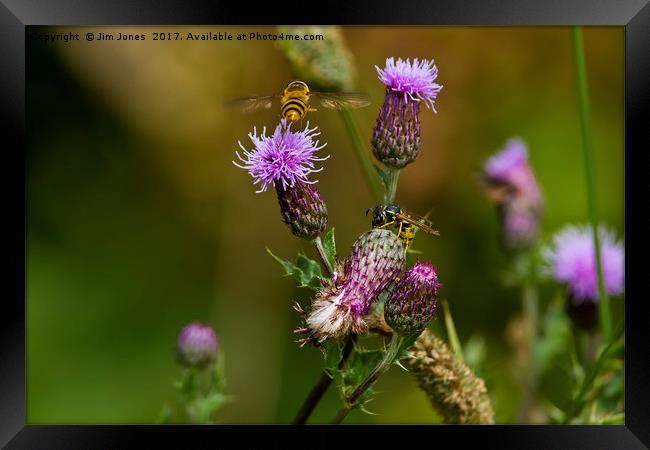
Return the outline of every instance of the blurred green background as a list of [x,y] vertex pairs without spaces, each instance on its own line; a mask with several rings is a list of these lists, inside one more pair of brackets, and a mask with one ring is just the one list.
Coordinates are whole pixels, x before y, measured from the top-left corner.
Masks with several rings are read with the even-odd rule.
[[[27,422],[32,423],[146,423],[155,421],[164,401],[173,395],[171,384],[180,371],[172,356],[176,336],[183,324],[199,319],[216,328],[225,357],[228,391],[235,399],[218,413],[225,423],[288,423],[320,373],[323,358],[315,348],[298,348],[292,330],[300,320],[290,306],[295,299],[307,302],[309,293],[297,289],[266,253],[265,247],[290,260],[300,248],[315,258],[313,248],[293,237],[281,221],[274,192],[256,194],[249,175],[230,164],[239,139],[246,145],[253,126],[274,128],[278,119],[276,109],[243,116],[222,107],[232,97],[279,92],[294,76],[277,42],[151,41],[151,32],[276,32],[272,27],[238,28],[231,27],[31,28],[27,32],[79,32],[81,42],[48,44],[27,39],[28,146],[27,163]],[[501,283],[507,261],[498,248],[495,211],[479,194],[473,179],[485,159],[514,135],[524,139],[546,200],[544,238],[566,223],[587,222],[587,206],[570,30],[564,27],[345,27],[344,38],[355,59],[358,90],[370,94],[373,105],[353,112],[369,150],[370,135],[384,92],[375,70],[388,56],[434,58],[444,87],[437,100],[438,115],[423,109],[421,158],[402,172],[396,200],[407,209],[421,214],[434,207],[432,218],[442,237],[417,239],[414,246],[439,267],[443,297],[449,300],[461,342],[477,336],[485,338],[486,359],[482,370],[500,422],[513,421],[520,393],[512,387],[518,375],[506,329],[521,308],[518,291]],[[624,30],[621,26],[584,29],[596,162],[599,217],[621,234],[623,225],[624,95]],[[320,110],[309,118],[320,127],[329,155],[318,185],[328,205],[330,226],[335,226],[339,253],[346,256],[355,237],[370,227],[364,211],[374,203],[338,113]],[[347,422],[428,423],[439,420],[409,375],[395,367],[379,380],[372,416],[353,412]],[[148,33],[145,42],[85,42],[86,31]],[[329,422],[340,403],[333,389],[313,415],[313,422]],[[557,290],[549,283],[543,302]],[[441,319],[436,319],[433,329],[441,331]],[[621,299],[613,300],[620,316]]]

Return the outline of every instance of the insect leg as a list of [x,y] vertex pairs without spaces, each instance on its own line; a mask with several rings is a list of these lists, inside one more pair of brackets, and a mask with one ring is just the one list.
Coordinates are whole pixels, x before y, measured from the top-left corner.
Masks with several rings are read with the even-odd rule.
[[395,221],[395,220],[388,222],[380,226],[376,227],[376,228],[380,229],[388,227],[396,222]]
[[405,239],[404,246],[404,254],[406,255],[411,242],[409,239]]

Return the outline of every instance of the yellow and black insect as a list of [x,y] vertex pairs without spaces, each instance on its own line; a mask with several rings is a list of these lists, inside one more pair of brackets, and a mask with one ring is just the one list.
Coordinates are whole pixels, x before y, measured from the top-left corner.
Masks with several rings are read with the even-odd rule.
[[396,229],[398,237],[402,242],[406,251],[414,238],[416,229],[420,229],[426,233],[434,235],[439,235],[438,231],[431,228],[430,222],[426,219],[405,211],[400,207],[396,205],[383,205],[371,208],[366,211],[366,215],[372,211],[372,227],[382,229]]
[[228,107],[234,108],[246,113],[262,109],[269,109],[276,100],[280,101],[281,116],[291,122],[302,121],[308,112],[317,110],[310,106],[310,98],[317,98],[323,107],[336,110],[362,108],[370,104],[369,97],[363,94],[347,92],[319,92],[311,91],[305,82],[296,80],[289,83],[282,94],[246,97],[235,99],[227,103]]

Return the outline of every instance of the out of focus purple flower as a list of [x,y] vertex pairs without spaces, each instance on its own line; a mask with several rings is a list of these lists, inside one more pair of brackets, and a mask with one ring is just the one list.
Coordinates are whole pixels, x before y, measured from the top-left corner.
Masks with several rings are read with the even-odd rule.
[[[588,302],[596,302],[598,295],[598,287],[596,261],[592,229],[592,227],[586,226],[567,226],[554,235],[552,247],[545,251],[545,257],[550,266],[553,277],[559,282],[566,284],[572,299],[575,303]],[[614,233],[601,226],[598,231],[600,240],[601,252],[601,262],[603,273],[605,289],[609,295],[618,295],[624,292],[624,246],[617,241]]]
[[401,278],[394,287],[384,306],[384,316],[387,323],[396,332],[403,335],[407,335],[422,331],[433,319],[437,307],[439,283],[435,267],[428,262],[417,261]]
[[305,239],[312,240],[325,230],[327,223],[327,208],[317,188],[312,185],[317,182],[309,180],[308,175],[323,170],[315,168],[315,162],[325,160],[330,156],[319,158],[314,155],[327,144],[320,145],[314,137],[319,135],[316,127],[309,129],[309,122],[304,130],[295,132],[291,131],[291,124],[283,118],[272,136],[266,136],[266,128],[259,137],[255,129],[249,136],[255,147],[251,150],[247,150],[239,143],[244,153],[244,158],[237,151],[236,154],[243,164],[232,161],[236,166],[246,170],[255,179],[254,184],[261,184],[258,193],[266,191],[269,185],[275,186],[282,217],[295,236]]
[[396,63],[393,57],[386,59],[386,65],[384,69],[376,67],[380,80],[386,85],[386,93],[384,102],[380,110],[373,132],[372,141],[373,153],[378,160],[391,169],[401,169],[415,160],[419,152],[420,144],[420,122],[419,115],[421,102],[435,111],[434,102],[443,85],[435,83],[438,71],[433,61],[415,59],[414,61],[398,59]]
[[485,175],[489,182],[498,185],[506,186],[510,187],[511,195],[521,197],[526,197],[527,201],[532,205],[538,205],[541,201],[541,197],[535,176],[529,163],[526,145],[521,139],[513,138],[508,141],[503,149],[488,159],[485,165],[484,170]]
[[504,205],[500,208],[502,232],[502,238],[504,246],[509,249],[520,249],[530,247],[536,240],[538,235],[539,221],[539,213],[537,209],[530,207],[519,199],[515,198],[508,204]]
[[233,164],[240,168],[247,170],[254,179],[254,184],[261,184],[258,193],[266,191],[269,185],[279,183],[285,189],[293,187],[297,181],[309,184],[317,183],[308,179],[309,174],[321,171],[322,169],[316,169],[314,162],[326,160],[329,156],[322,158],[315,157],[315,153],[326,146],[326,144],[319,146],[319,141],[313,138],[321,133],[316,132],[317,127],[310,129],[308,122],[304,130],[295,132],[290,130],[291,124],[283,118],[272,136],[266,136],[266,128],[263,129],[262,134],[258,137],[256,129],[248,135],[254,145],[253,149],[249,151],[239,142],[244,158],[236,151],[237,156],[243,164],[233,161]]
[[338,267],[337,276],[316,295],[310,312],[306,319],[307,328],[298,331],[308,331],[319,341],[331,338],[339,338],[351,333],[359,334],[366,331],[367,325],[364,318],[379,295],[383,291],[393,282],[402,269],[405,258],[402,244],[395,234],[387,230],[374,229],[361,235],[354,243],[351,254],[343,266]]
[[497,204],[501,226],[502,242],[507,250],[524,250],[529,248],[536,242],[543,205],[542,197],[533,171],[528,160],[526,145],[522,140],[514,138],[508,141],[503,149],[489,158],[483,168],[482,186],[484,194]]
[[185,365],[198,367],[203,366],[215,360],[217,355],[217,338],[213,329],[209,326],[198,322],[195,322],[184,327],[180,332],[177,339],[177,354],[180,362]]
[[[594,329],[597,325],[597,310],[598,284],[595,252],[592,228],[588,226],[566,226],[553,237],[553,243],[551,247],[545,250],[545,258],[550,267],[552,276],[559,282],[567,285],[568,293],[566,308],[568,314],[578,327],[589,330]],[[624,290],[624,246],[616,240],[614,233],[601,226],[598,231],[600,240],[601,252],[601,262],[603,273],[605,289],[609,295],[621,295]]]

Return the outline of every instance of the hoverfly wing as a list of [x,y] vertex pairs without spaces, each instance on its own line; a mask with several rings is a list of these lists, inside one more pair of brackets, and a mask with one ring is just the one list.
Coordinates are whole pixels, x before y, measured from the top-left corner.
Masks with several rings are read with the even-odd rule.
[[226,107],[229,108],[236,109],[242,112],[247,113],[253,112],[262,109],[268,109],[273,105],[273,100],[279,97],[279,95],[269,95],[267,96],[258,96],[246,97],[234,99],[226,103]]
[[501,203],[510,199],[516,193],[514,188],[507,183],[501,182],[484,177],[479,177],[479,187],[485,196],[490,200],[497,203]]
[[322,92],[312,92],[309,94],[319,99],[321,105],[326,108],[338,110],[362,108],[371,104],[370,100],[368,96],[360,93],[342,92],[331,92],[326,93]]
[[429,234],[436,235],[441,235],[438,231],[433,229],[430,225],[430,221],[409,212],[405,212],[407,213],[397,214],[397,218],[401,220],[411,224],[425,232]]

